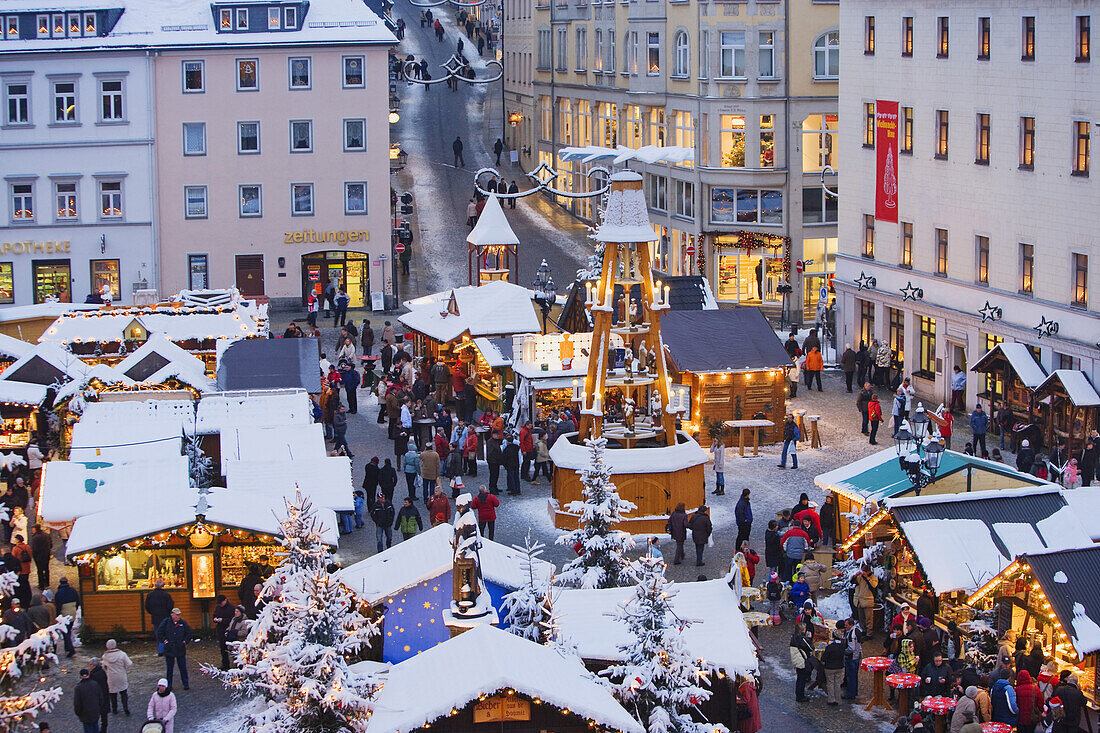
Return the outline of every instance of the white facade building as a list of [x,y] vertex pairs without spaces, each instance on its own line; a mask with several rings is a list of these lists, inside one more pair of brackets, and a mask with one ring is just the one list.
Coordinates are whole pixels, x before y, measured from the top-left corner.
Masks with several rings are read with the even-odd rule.
[[[1091,157],[1090,142],[1100,131],[1100,60],[1090,51],[1090,24],[1100,18],[1100,1],[1012,0],[992,4],[962,0],[948,4],[924,0],[901,4],[870,0],[846,0],[841,5],[841,118],[857,122],[841,130],[840,238],[836,280],[838,344],[887,338],[922,397],[936,404],[949,399],[952,367],[973,365],[998,339],[1027,343],[1046,371],[1062,368],[1083,370],[1096,384],[1100,374],[1100,297],[1095,293],[1100,257],[1096,223],[1100,210],[1100,171]],[[896,223],[875,218],[877,184],[874,115],[877,100],[897,102]],[[987,386],[984,376],[970,373],[966,393],[968,410]],[[1002,318],[983,321],[979,311],[988,303]],[[910,287],[923,291],[923,297],[905,299],[902,291]]]

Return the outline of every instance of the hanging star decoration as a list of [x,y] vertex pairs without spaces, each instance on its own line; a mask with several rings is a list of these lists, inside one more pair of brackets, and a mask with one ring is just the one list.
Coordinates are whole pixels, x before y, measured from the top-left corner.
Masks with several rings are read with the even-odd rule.
[[992,306],[987,299],[983,308],[977,309],[982,318],[982,323],[989,321],[996,321],[1002,319],[1003,312],[1000,307]]
[[1041,322],[1032,328],[1037,332],[1039,340],[1045,335],[1051,336],[1058,333],[1059,329],[1059,322],[1048,320],[1044,314],[1041,318]]
[[859,292],[865,289],[873,289],[877,284],[876,278],[861,271],[860,276],[855,281]]
[[918,300],[923,300],[924,294],[922,288],[914,287],[910,280],[905,287],[900,289],[904,301],[912,300],[913,301]]

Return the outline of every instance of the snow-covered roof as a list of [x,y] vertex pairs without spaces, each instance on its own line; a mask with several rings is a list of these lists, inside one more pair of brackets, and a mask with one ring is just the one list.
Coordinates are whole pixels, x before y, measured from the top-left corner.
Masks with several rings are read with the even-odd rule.
[[5,380],[0,379],[0,403],[28,406],[37,406],[45,399],[47,387],[43,385]]
[[[540,332],[541,327],[532,304],[532,291],[505,281],[492,281],[479,286],[465,286],[432,294],[403,303],[411,311],[400,316],[399,320],[408,328],[444,343],[454,340],[467,333],[470,337],[487,336],[505,336],[514,334]],[[458,314],[446,312],[452,293],[456,302]]]
[[161,333],[152,333],[146,342],[115,366],[118,372],[138,383],[161,384],[173,377],[193,387],[201,392],[213,392],[216,387],[215,382],[207,376],[205,362],[177,345]]
[[74,354],[62,346],[51,343],[40,343],[7,367],[0,376],[0,380],[7,380],[40,384],[47,386],[51,384],[83,379],[89,368]]
[[[99,309],[100,305],[53,302],[18,306],[6,306],[0,309],[0,322],[20,321],[46,318],[55,319],[62,314],[72,311],[82,311]],[[5,50],[9,49],[8,42],[5,38]],[[3,10],[8,9],[5,3]]]
[[[603,218],[595,236],[596,241],[614,243],[650,242],[659,239],[650,222],[644,191],[639,188],[612,189],[608,196]],[[613,174],[611,181],[641,182],[641,175],[630,171]]]
[[[679,433],[680,442],[672,446],[637,448],[610,448],[604,452],[604,462],[613,474],[662,473],[682,470],[706,463],[708,459],[706,452],[692,439],[684,433]],[[550,457],[557,469],[582,470],[590,465],[590,449],[585,445],[579,445],[568,440],[577,433],[565,433],[557,439],[550,451]]]
[[1093,386],[1084,372],[1079,370],[1059,369],[1051,373],[1035,390],[1037,397],[1044,397],[1050,394],[1056,383],[1060,383],[1073,405],[1077,407],[1091,407],[1100,406],[1100,395]]
[[351,461],[348,457],[320,455],[293,459],[231,460],[226,461],[226,486],[230,491],[272,493],[292,499],[299,490],[317,506],[322,506],[338,511],[351,511],[353,507],[353,490]]
[[596,146],[568,147],[558,150],[558,159],[565,161],[578,161],[585,163],[608,161],[615,165],[620,165],[628,161],[635,160],[649,164],[661,162],[672,163],[680,163],[694,160],[694,149],[680,146],[660,146],[648,145],[635,149],[620,145],[615,148]]
[[34,349],[34,345],[20,339],[4,334],[0,333],[0,355],[16,358],[22,357]]
[[587,718],[596,724],[623,733],[644,733],[643,727],[614,698],[608,689],[575,657],[527,640],[484,623],[390,668],[385,683],[371,704],[372,713],[364,730],[368,733],[406,733],[424,728],[456,708],[461,709],[480,697],[508,689]]
[[984,355],[971,367],[970,371],[979,372],[985,372],[988,367],[988,362],[994,359],[999,354],[1006,359],[1022,383],[1030,389],[1034,389],[1046,380],[1047,375],[1042,366],[1037,363],[1026,344],[1016,342],[1002,342],[991,349]]
[[[453,560],[452,536],[453,530],[451,524],[439,524],[340,571],[339,578],[364,600],[373,605],[381,602],[405,589],[425,580],[436,577],[451,569]],[[515,549],[482,537],[482,546],[479,552],[482,575],[488,581],[509,589],[521,587],[527,580],[524,555]],[[535,564],[541,580],[546,581],[553,575],[554,566],[545,560],[536,560]]]
[[217,433],[228,427],[240,424],[251,425],[306,425],[312,422],[312,404],[305,390],[258,390],[223,392],[203,396],[199,402],[197,413],[198,434]]
[[166,426],[179,434],[185,432],[192,433],[194,429],[195,406],[191,400],[170,400],[149,399],[141,401],[127,400],[90,402],[85,405],[78,424],[102,426],[108,435],[118,426],[140,424],[157,424]]
[[1100,486],[1089,486],[1063,491],[1063,496],[1076,515],[1080,517],[1091,518],[1083,523],[1095,543],[1100,541],[1100,514]]
[[481,337],[473,340],[478,350],[491,368],[510,366],[513,364],[513,360],[505,356],[493,341],[492,339]]
[[286,425],[246,424],[224,427],[220,432],[221,460],[223,475],[227,469],[229,461],[233,459],[249,461],[291,461],[303,458],[317,458],[327,455],[323,427],[319,422],[305,425],[298,424]]
[[1068,635],[1071,643],[1082,660],[1088,654],[1100,650],[1100,591],[1095,580],[1100,572],[1100,546],[1092,545],[1076,549],[1027,554],[1023,559],[1030,566],[1032,580],[1039,583],[1050,605],[1050,609]]
[[69,460],[78,461],[101,461],[113,463],[125,463],[143,461],[165,461],[182,455],[182,434],[176,425],[169,422],[124,422],[116,424],[108,430],[101,424],[80,422],[74,425]]
[[467,236],[467,242],[476,246],[489,245],[519,245],[519,240],[509,224],[496,194],[490,194],[474,227]]
[[[683,631],[684,643],[689,653],[695,658],[704,660],[729,674],[744,674],[757,670],[758,662],[754,646],[738,606],[739,600],[724,579],[679,583],[672,586],[677,592],[671,599],[671,605],[676,616],[696,621]],[[614,616],[614,610],[627,602],[636,591],[633,587],[606,589],[567,589],[560,592],[553,604],[555,620],[564,640],[574,645],[583,659],[616,662],[623,660],[621,647],[629,644],[632,637],[626,625]]]
[[[365,3],[357,0],[327,0],[321,3],[294,4],[300,14],[299,30],[219,33],[215,23],[212,3],[195,0],[111,0],[110,8],[123,8],[122,16],[107,36],[94,36],[85,38],[4,40],[4,52],[51,51],[127,48],[153,48],[227,46],[292,46],[326,44],[393,44],[397,41],[384,23]],[[7,12],[30,11],[48,12],[50,4],[28,0],[4,0],[2,10]],[[98,9],[105,5],[85,2],[66,2],[60,4],[59,10]],[[226,7],[246,7],[255,3],[246,0]]]
[[43,465],[41,481],[41,497],[38,510],[42,520],[53,524],[70,522],[81,516],[111,509],[126,509],[118,514],[130,513],[128,503],[143,494],[150,494],[158,500],[178,495],[189,497],[195,493],[189,487],[188,463],[186,457],[177,455],[155,461],[116,463],[108,460],[66,461],[50,461]]
[[267,336],[266,306],[261,307],[251,300],[238,300],[230,305],[202,306],[163,303],[149,306],[136,306],[117,308],[105,308],[93,311],[64,313],[46,329],[38,341],[59,344],[120,342],[125,336],[125,330],[136,320],[150,335],[160,333],[175,342],[197,340]]

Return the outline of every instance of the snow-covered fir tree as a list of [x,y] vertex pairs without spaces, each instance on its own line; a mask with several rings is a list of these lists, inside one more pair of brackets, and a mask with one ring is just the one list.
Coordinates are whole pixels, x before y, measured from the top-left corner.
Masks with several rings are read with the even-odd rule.
[[693,721],[689,710],[710,698],[711,692],[705,687],[711,670],[694,659],[684,644],[683,631],[692,622],[677,617],[670,604],[676,592],[672,582],[665,578],[665,562],[655,557],[643,556],[638,562],[639,579],[634,594],[624,606],[617,609],[617,616],[630,630],[632,642],[619,648],[624,655],[624,662],[610,667],[600,673],[612,680],[614,696],[628,709],[632,711],[649,733],[715,733],[726,730],[724,726]]
[[634,546],[632,535],[614,528],[621,520],[621,512],[636,509],[634,504],[620,498],[604,460],[606,438],[586,440],[590,453],[590,463],[581,472],[582,494],[585,500],[570,502],[566,507],[568,511],[579,514],[579,527],[575,530],[564,533],[557,538],[556,543],[574,548],[579,556],[568,563],[557,577],[558,584],[588,588],[601,588],[618,587],[631,584],[635,581],[635,573],[626,552]]
[[196,434],[189,435],[184,433],[184,449],[189,465],[190,487],[195,488],[210,488],[214,481],[213,459],[205,453],[201,447],[199,438]]
[[330,554],[322,539],[322,528],[308,500],[299,493],[294,501],[287,501],[287,516],[282,522],[282,562],[264,585],[261,597],[264,603],[258,618],[243,641],[235,643],[234,656],[239,668],[223,672],[210,665],[202,666],[205,672],[221,680],[236,696],[257,698],[255,709],[241,728],[252,733],[323,733],[364,730],[369,716],[368,702],[375,689],[368,679],[349,670],[349,660],[357,658],[378,632],[377,625],[360,614],[353,593],[329,574]]
[[549,604],[550,583],[549,578],[541,577],[538,571],[538,561],[545,545],[532,539],[529,530],[523,546],[514,545],[515,549],[523,553],[522,568],[525,578],[523,585],[504,596],[502,605],[505,612],[505,622],[510,625],[506,629],[512,633],[538,643],[544,642],[547,637],[548,622],[550,617]]

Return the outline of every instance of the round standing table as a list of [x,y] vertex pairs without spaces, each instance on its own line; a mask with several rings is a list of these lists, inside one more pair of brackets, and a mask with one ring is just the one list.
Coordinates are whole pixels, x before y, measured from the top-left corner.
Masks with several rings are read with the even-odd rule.
[[934,728],[936,733],[945,733],[947,726],[947,716],[955,706],[955,701],[951,698],[939,696],[930,696],[922,700],[921,706],[923,710],[934,715]]
[[762,594],[759,588],[752,586],[744,586],[741,591],[741,599],[747,608],[751,609],[752,601],[761,599]]
[[886,657],[865,657],[860,664],[860,668],[874,672],[874,680],[873,695],[865,710],[871,710],[875,705],[891,710],[893,709],[884,696],[884,678],[886,670],[892,665],[892,660]]
[[761,626],[770,626],[772,622],[771,616],[767,613],[755,611],[751,611],[743,614],[744,623],[755,633],[757,628]]
[[1012,726],[1004,723],[995,722],[980,723],[983,733],[1012,733],[1013,730]]
[[919,675],[908,673],[895,673],[886,677],[886,683],[890,686],[898,691],[899,698],[897,710],[898,713],[891,722],[895,723],[904,715],[908,715],[910,706],[909,697],[909,691],[919,687],[921,679]]

